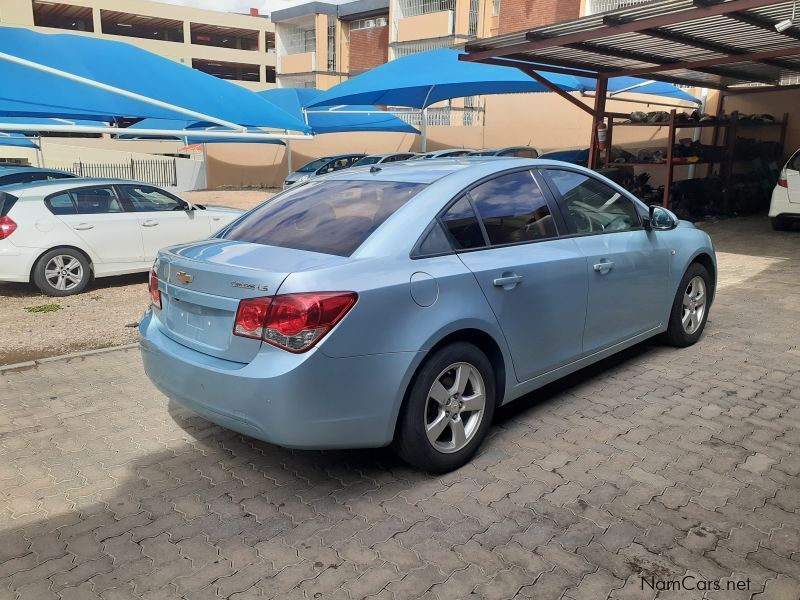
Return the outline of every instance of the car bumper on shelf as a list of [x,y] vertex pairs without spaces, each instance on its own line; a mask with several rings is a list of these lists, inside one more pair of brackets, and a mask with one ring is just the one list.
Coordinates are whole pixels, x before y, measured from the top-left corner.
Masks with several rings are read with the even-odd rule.
[[163,333],[161,323],[152,311],[147,311],[140,325],[140,344],[145,371],[156,387],[168,397],[215,423],[243,434],[285,447],[308,449],[329,449],[385,446],[391,441],[406,377],[417,355],[413,352],[334,358],[328,356],[318,348],[303,354],[292,354],[265,344],[249,364],[244,364],[218,359],[181,345]]

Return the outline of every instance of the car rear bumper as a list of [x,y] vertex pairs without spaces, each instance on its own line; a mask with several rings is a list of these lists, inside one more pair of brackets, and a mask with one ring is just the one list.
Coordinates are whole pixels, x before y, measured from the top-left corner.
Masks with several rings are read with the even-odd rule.
[[800,203],[790,201],[789,191],[787,188],[776,186],[773,191],[768,217],[789,216],[800,214]]
[[407,377],[418,353],[396,353],[340,358],[328,357],[319,348],[305,354],[292,354],[266,345],[249,364],[242,364],[215,358],[181,345],[163,334],[158,318],[148,311],[140,323],[140,345],[146,373],[157,388],[170,398],[215,423],[243,434],[285,447],[308,449],[378,447],[390,444]]
[[0,240],[0,281],[11,282],[29,282],[31,279],[31,272],[35,262],[38,257],[44,250],[33,248],[17,247],[4,240]]

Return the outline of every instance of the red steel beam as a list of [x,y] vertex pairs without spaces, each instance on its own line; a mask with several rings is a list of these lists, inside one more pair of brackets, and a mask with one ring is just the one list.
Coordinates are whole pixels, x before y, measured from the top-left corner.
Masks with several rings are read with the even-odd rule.
[[635,33],[643,30],[668,26],[704,18],[751,10],[777,4],[776,0],[731,0],[732,1],[717,4],[696,6],[691,9],[639,20],[616,24],[543,39],[535,39],[501,48],[481,50],[469,53],[464,59],[470,61],[478,61],[488,58],[505,56],[515,53],[525,53],[582,42],[595,41],[601,38],[628,33]]
[[[800,55],[800,45],[793,47],[774,50],[700,60],[666,64],[636,69],[609,71],[604,74],[609,77],[626,76],[638,76],[667,71],[684,70],[697,70],[707,67],[748,62],[757,62],[774,58]],[[742,72],[742,79],[747,80],[747,74]]]

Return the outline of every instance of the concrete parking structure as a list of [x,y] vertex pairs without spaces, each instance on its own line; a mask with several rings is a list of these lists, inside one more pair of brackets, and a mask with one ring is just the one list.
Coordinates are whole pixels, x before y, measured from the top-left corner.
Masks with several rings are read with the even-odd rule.
[[[4,370],[0,380],[0,598],[234,598],[551,598],[757,598],[761,600],[799,597],[800,581],[800,233],[773,233],[764,217],[709,223],[720,262],[720,287],[703,340],[683,351],[655,344],[643,344],[502,409],[482,451],[468,467],[438,478],[407,468],[387,451],[303,452],[280,449],[234,434],[168,403],[145,378],[136,348]],[[698,587],[691,591],[659,591],[676,581]]]

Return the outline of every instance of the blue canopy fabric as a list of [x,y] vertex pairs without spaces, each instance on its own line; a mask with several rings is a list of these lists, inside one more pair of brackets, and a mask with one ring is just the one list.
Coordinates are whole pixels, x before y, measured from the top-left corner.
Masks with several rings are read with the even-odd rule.
[[38,150],[40,148],[38,144],[32,140],[21,134],[5,133],[0,132],[0,146],[8,146],[29,148]]
[[[547,87],[514,68],[472,62],[460,61],[458,57],[466,52],[452,49],[440,48],[396,59],[341,83],[324,92],[308,106],[327,106],[345,104],[361,104],[410,107],[422,109],[442,101],[465,96],[550,91]],[[576,77],[547,73],[546,78],[566,91],[578,91],[582,88]]]
[[[186,141],[188,145],[212,143],[255,143],[285,145],[283,141],[276,139],[243,139],[234,137],[228,138],[206,137],[202,136],[202,131],[225,131],[225,128],[198,121],[173,119],[144,119],[126,128],[120,129],[121,134],[116,134],[116,139],[127,140],[175,140]],[[136,129],[152,129],[181,131],[186,130],[197,130],[197,136],[165,135],[136,135]],[[251,133],[259,130],[248,128]]]
[[[608,86],[608,92],[627,93],[651,95],[659,96],[681,101],[687,101],[700,105],[701,101],[673,84],[655,81],[632,77],[617,77],[609,79]],[[596,91],[597,80],[593,78],[577,77],[578,80],[581,85],[581,91]]]
[[[239,125],[308,132],[310,128],[305,123],[247,89],[154,54],[126,43],[67,34],[44,34],[20,28],[2,27],[0,31],[0,52],[118,88]],[[51,74],[0,58],[0,80],[7,82],[0,91],[0,116],[15,116],[88,119],[108,121],[116,117],[191,118],[182,113]]]
[[[418,134],[418,130],[401,119],[372,105],[348,105],[337,106],[335,110],[329,109],[329,113],[312,112],[307,115],[308,123],[315,134],[321,134],[343,132],[396,132]],[[322,95],[322,91],[312,88],[274,88],[257,93],[297,118],[303,119],[303,108],[307,107]],[[370,114],[352,114],[356,112],[366,112],[375,111]],[[317,111],[326,110],[318,107]]]

